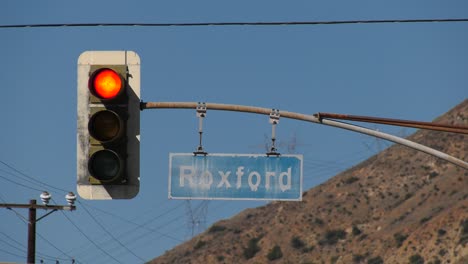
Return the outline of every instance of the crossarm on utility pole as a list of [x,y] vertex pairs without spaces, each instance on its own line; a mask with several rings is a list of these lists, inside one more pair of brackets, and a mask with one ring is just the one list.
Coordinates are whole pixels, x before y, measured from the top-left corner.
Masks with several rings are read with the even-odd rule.
[[[326,119],[322,119],[315,116],[292,112],[281,111],[281,117],[286,118],[304,121],[331,126],[348,130],[380,138],[394,142],[445,160],[451,163],[468,170],[468,163],[464,161],[442,152],[409,140],[381,132],[342,122]],[[271,109],[258,107],[238,105],[213,103],[206,103],[207,109],[214,110],[233,111],[268,115],[271,113]],[[141,102],[141,110],[150,109],[196,109],[198,103],[194,102]]]
[[[27,263],[35,263],[36,235],[36,223],[40,220],[44,218],[54,212],[58,210],[69,210],[71,211],[76,210],[76,206],[72,205],[67,206],[63,205],[41,205],[37,204],[36,200],[32,199],[29,204],[21,204],[1,203],[0,208],[5,208],[9,209],[18,208],[25,209],[29,209],[28,228],[28,242],[27,259]],[[37,209],[52,210],[39,218],[37,218]]]
[[30,204],[20,204],[4,203],[0,203],[0,208],[9,208],[7,209],[18,208],[27,209],[32,208],[36,209],[53,210],[64,210],[71,211],[76,210],[76,206],[72,205],[67,206],[63,205],[50,205]]

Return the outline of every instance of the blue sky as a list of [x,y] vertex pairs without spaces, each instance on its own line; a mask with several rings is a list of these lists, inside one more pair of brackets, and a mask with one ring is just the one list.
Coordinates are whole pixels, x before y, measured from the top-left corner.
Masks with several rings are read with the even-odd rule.
[[[31,199],[39,199],[40,190],[48,189],[57,204],[65,204],[65,190],[76,191],[76,77],[78,56],[85,50],[134,50],[141,58],[141,92],[143,101],[198,101],[258,106],[308,114],[330,112],[430,121],[465,99],[468,93],[468,23],[424,23],[420,24],[372,24],[304,26],[159,27],[29,28],[0,29],[0,49],[3,60],[0,67],[2,85],[0,159],[0,203],[26,203]],[[172,152],[192,152],[198,144],[195,110],[146,110],[141,113],[141,191],[136,199],[125,201],[90,201],[79,199],[76,212],[56,212],[38,223],[37,261],[69,263],[72,256],[79,263],[118,263],[110,254],[122,263],[137,263],[154,258],[190,237],[192,233],[188,224],[187,202],[167,199],[168,156]],[[0,10],[0,24],[87,23],[149,23],[267,21],[314,21],[385,19],[468,18],[467,1],[203,1],[149,1],[142,3],[123,1],[4,1]],[[304,154],[304,187],[310,188],[382,149],[389,143],[350,132],[281,118],[277,133],[282,152],[287,152],[287,144],[296,141],[295,153]],[[211,153],[263,153],[265,141],[271,130],[267,117],[228,112],[217,112],[208,110],[205,126],[204,148]],[[0,261],[26,262],[27,226],[18,214],[27,217],[27,210],[0,210]],[[208,205],[205,228],[219,219],[229,218],[245,208],[261,206],[265,202],[211,201]],[[411,129],[366,125],[396,135],[411,133]],[[193,211],[201,205],[198,200],[192,203]]]

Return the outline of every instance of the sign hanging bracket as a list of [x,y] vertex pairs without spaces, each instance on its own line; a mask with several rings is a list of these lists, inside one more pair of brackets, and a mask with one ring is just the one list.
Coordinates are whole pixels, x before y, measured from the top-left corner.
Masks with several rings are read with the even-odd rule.
[[198,130],[199,136],[199,144],[196,151],[192,153],[196,156],[199,155],[204,155],[205,157],[208,153],[204,151],[202,144],[203,126],[203,119],[204,117],[205,119],[207,110],[206,103],[202,102],[198,102],[196,109],[196,113],[198,118],[199,118],[199,132]]
[[275,145],[276,139],[276,126],[279,122],[280,117],[280,113],[279,109],[272,109],[272,110],[269,116],[269,122],[272,126],[272,134],[271,139],[272,143],[269,152],[266,153],[267,156],[279,156],[281,155],[278,151],[277,153],[277,149]]

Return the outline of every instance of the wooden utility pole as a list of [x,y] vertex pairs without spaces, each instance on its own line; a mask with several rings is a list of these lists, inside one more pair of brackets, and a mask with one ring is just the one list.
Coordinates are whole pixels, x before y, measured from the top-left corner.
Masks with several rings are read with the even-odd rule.
[[[0,208],[6,208],[11,210],[14,208],[29,209],[28,226],[28,239],[27,262],[28,264],[35,263],[36,241],[36,223],[52,213],[58,210],[64,210],[71,211],[76,210],[76,206],[73,205],[76,198],[73,193],[69,193],[66,197],[69,205],[48,205],[48,199],[47,202],[43,200],[45,204],[43,205],[38,205],[36,200],[32,199],[28,204],[0,204]],[[36,209],[53,210],[38,218],[37,219]]]
[[36,208],[33,206],[36,206],[36,200],[30,200],[29,214],[28,223],[28,246],[27,263],[35,263],[35,259],[36,233],[36,221],[37,223],[36,214]]

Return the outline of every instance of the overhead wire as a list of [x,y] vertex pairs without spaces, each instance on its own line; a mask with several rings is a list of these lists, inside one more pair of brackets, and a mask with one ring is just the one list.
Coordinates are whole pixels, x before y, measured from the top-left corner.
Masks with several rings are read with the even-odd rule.
[[[219,200],[214,202],[220,202],[217,205],[212,208],[212,210],[216,211],[217,209],[221,207],[226,208],[225,204],[229,202],[227,201],[223,201]],[[152,240],[145,243],[140,247],[143,248],[147,247],[151,245],[152,245]],[[137,240],[141,240],[140,239],[149,235],[151,234],[143,234],[142,237],[138,237]],[[170,230],[171,232],[176,231],[180,231],[181,229],[177,227],[175,227],[179,229],[177,230]],[[153,241],[156,238],[158,238],[158,236],[154,237],[153,236]],[[265,201],[261,201],[263,202],[267,203]],[[143,241],[144,242],[148,240]]]
[[[326,25],[349,24],[366,24],[389,23],[414,23],[451,22],[468,22],[467,18],[463,18],[459,19],[417,19],[383,20],[353,20],[331,21],[290,21],[268,22],[211,22],[189,23],[85,23],[63,24],[30,24],[8,25],[0,25],[0,28],[35,28],[58,27],[132,27],[136,26],[147,27],[183,27],[216,26],[286,26],[309,25]],[[42,186],[46,186],[55,190],[58,190],[66,193],[68,191],[53,186],[35,179],[11,167],[7,164],[0,160],[0,162],[20,174]],[[25,188],[37,191],[42,191],[42,190],[17,182],[0,175],[1,178]],[[129,221],[125,221],[134,225],[138,228],[144,228],[156,232],[160,231],[154,231],[145,227],[145,224],[139,224]],[[99,225],[103,225],[84,207],[89,216]],[[333,165],[330,165],[328,169],[327,166],[323,166],[323,170],[332,169]],[[24,221],[24,217],[20,217],[20,214],[10,208],[13,211]],[[81,232],[75,224],[69,219],[70,222]],[[68,215],[64,214],[67,219],[68,219]],[[104,227],[103,230],[109,233]],[[28,182],[34,184],[33,182],[26,180]]]
[[4,249],[0,248],[0,251],[16,257],[23,258],[25,257],[23,255],[19,255],[14,253],[12,253]]
[[[141,235],[133,239],[132,238],[132,243],[135,243],[145,237],[154,233],[154,231],[163,227],[167,228],[168,225],[175,223],[183,218],[183,217],[179,215],[175,217],[164,223],[153,229],[150,229],[151,232],[148,232]],[[157,234],[159,235],[155,237],[159,237],[163,235],[159,234]],[[180,227],[175,227],[178,229],[180,229]]]
[[[16,174],[13,172],[8,171],[0,168],[0,172],[2,172],[8,175],[19,178],[22,180],[32,184],[36,184],[37,186],[37,183],[31,180],[26,178],[26,179],[21,178],[21,175]],[[2,162],[0,159],[0,163]]]
[[[156,230],[155,230],[145,226],[149,224],[149,223],[163,216],[168,214],[173,211],[179,208],[183,204],[179,204],[178,206],[173,207],[166,211],[160,214],[148,221],[142,224],[139,224],[133,221],[127,219],[118,215],[111,213],[96,207],[90,206],[94,209],[118,219],[124,222],[136,226],[132,230],[120,235],[119,238],[123,236],[127,233],[134,233],[132,232],[139,228],[158,233],[169,238],[179,242],[183,241],[179,239],[171,236],[170,235],[166,235]],[[80,205],[84,206],[84,205],[81,201],[80,203],[79,201]]]
[[[178,215],[174,218],[160,225],[155,228],[145,227],[155,220],[161,217],[166,215],[182,206],[183,202],[178,205],[148,220],[141,224],[136,224],[137,226],[116,237],[120,238],[128,235],[135,234],[135,230],[140,229],[138,228],[145,229],[151,232],[146,232],[142,235],[129,239],[129,241],[133,244],[142,238],[153,233],[157,233],[160,237],[162,236],[170,238],[179,242],[184,242],[174,236],[167,234],[172,232],[165,233],[159,232],[161,231],[157,230],[163,227],[166,228],[170,225],[175,223],[179,220],[183,218],[183,215]],[[99,244],[107,244],[112,240],[110,239]],[[118,247],[114,247],[109,250],[111,252],[118,249]],[[136,223],[131,223],[134,224]]]
[[84,232],[83,231],[77,224],[72,221],[70,217],[68,217],[61,209],[60,211],[65,217],[78,231],[81,234],[98,249],[116,262],[119,263],[123,263],[117,259],[101,247],[95,242]]
[[[51,188],[55,190],[57,190],[63,193],[68,193],[68,191],[58,187],[48,184],[37,179],[17,169],[11,165],[1,160],[0,159],[0,163],[4,165],[18,174],[22,176],[20,177],[26,178],[31,180],[32,181],[26,180],[24,180],[30,182],[33,181],[42,186]],[[10,172],[9,174],[11,175]],[[35,190],[37,190],[36,188]]]
[[[27,178],[32,179],[36,182],[37,182],[41,184],[50,186],[55,189],[65,191],[65,190],[52,186],[37,180],[23,173],[16,169],[11,166],[8,165],[6,166],[21,174],[26,176]],[[85,207],[85,211],[89,214],[92,219],[102,227],[104,231],[109,234],[109,232],[92,216],[86,208]],[[177,240],[177,238],[172,237],[166,234],[164,234],[156,230],[149,229],[149,231],[150,230],[157,233],[162,236],[164,236]],[[144,225],[140,225],[135,223],[131,223],[137,225],[137,227],[144,228],[144,227]],[[119,242],[120,241],[111,235],[115,241]],[[67,254],[62,251],[61,252],[66,255]],[[5,164],[4,162],[0,161],[1,163]],[[11,175],[11,173],[7,172],[5,173],[7,173]],[[31,188],[34,190],[39,190],[37,189]],[[119,244],[123,245],[122,244],[121,241]],[[131,251],[127,248],[128,251],[131,252]],[[29,181],[27,181],[31,183],[33,182]],[[121,221],[123,219],[122,217]],[[140,236],[139,240],[141,238]],[[142,259],[141,259],[141,260],[145,261]],[[18,184],[20,183],[15,183]],[[32,187],[27,187],[30,188]],[[147,229],[149,228],[145,228],[146,229]]]
[[[0,241],[9,246],[16,249],[17,250],[24,254],[24,256],[26,256],[27,250],[24,245],[5,233],[0,231],[0,233],[11,241],[15,243],[17,245],[11,245],[13,244],[9,242],[2,239],[0,239]],[[55,260],[68,260],[70,259],[58,258],[45,254],[37,252],[36,251],[36,255],[40,258],[54,261]]]
[[17,185],[27,189],[36,191],[40,192],[44,191],[42,190],[37,188],[31,187],[27,185],[21,183],[10,179],[4,176],[0,175],[0,179],[1,178],[9,182]]
[[[24,247],[22,248],[19,247],[11,244],[10,242],[6,241],[5,240],[0,238],[0,242],[1,242],[10,247],[14,249],[15,249],[21,253],[25,254],[23,255],[25,256],[27,251],[26,250]],[[4,249],[5,249],[5,247],[1,247]],[[0,232],[0,233],[4,233],[2,232]],[[22,246],[21,243],[20,246]]]
[[[58,190],[62,192],[67,192],[66,190],[48,184],[38,180],[26,174],[5,162],[1,160],[0,159],[0,163],[1,163],[10,169],[22,176],[26,178],[27,179],[21,179],[33,184],[38,184],[49,187],[53,189]],[[41,192],[42,190],[37,188],[31,187],[21,183],[2,176],[1,174],[0,177],[8,181],[25,188]],[[85,210],[93,220],[111,236],[113,237],[113,236],[109,231],[104,228],[102,224],[98,222],[96,218],[95,218],[84,208]],[[64,255],[68,256],[65,252],[59,249],[49,241],[48,240],[41,236],[44,240],[45,241],[59,251]],[[0,169],[0,171],[4,171],[3,172],[13,176],[18,176],[10,172],[3,170]],[[126,246],[124,245],[114,237],[115,240],[124,247]],[[135,255],[137,257],[141,260],[144,261],[143,259]],[[22,215],[18,214],[15,210],[15,212],[18,216]]]
[[[134,225],[137,228],[133,228],[124,233],[117,236],[118,240],[130,234],[134,234],[136,229],[140,228],[146,230],[157,232],[166,237],[177,241],[178,242],[182,242],[182,240],[168,234],[165,234],[158,231],[145,226],[150,223],[139,224],[131,220],[125,218],[121,216],[114,214],[102,209],[83,202],[84,201],[77,201],[82,206],[87,206],[95,210],[99,211],[103,213],[111,216],[115,219]],[[86,246],[90,244],[88,243],[85,245],[79,246],[75,248],[68,251],[70,253],[79,250],[79,252],[86,252],[84,253],[77,253],[74,255],[80,256],[83,254],[89,255],[89,251],[87,251]],[[95,242],[102,245],[110,243],[113,240],[111,239],[100,241]],[[170,209],[160,214],[157,218],[166,214],[178,208],[178,206]],[[141,219],[140,215],[133,219]],[[129,242],[131,243],[135,242],[129,238]],[[111,251],[118,248],[111,248]]]
[[[6,208],[8,209],[13,212],[14,212],[16,216],[26,224],[30,223],[29,222],[29,220],[27,219],[13,208]],[[72,259],[70,256],[70,259],[59,258],[55,258],[52,256],[47,255],[39,252],[36,252],[37,255],[43,257],[44,259],[55,260],[61,259],[62,260],[70,260]],[[57,248],[54,244],[49,241],[43,236],[38,232],[36,230],[36,235],[37,235],[47,243],[59,251],[63,253],[65,253],[63,251]],[[20,243],[13,239],[9,236],[2,232],[0,232],[1,233],[17,243]],[[0,196],[0,201],[1,199],[4,203],[5,201],[5,199],[4,198]]]
[[[52,260],[72,260],[73,258],[65,253],[64,251],[60,249],[55,245],[48,240],[38,232],[36,230],[36,235],[38,236],[48,244],[63,254],[69,257],[69,259],[62,258],[50,256],[42,253],[36,252],[37,256],[45,259]],[[35,179],[32,177],[22,172],[10,165],[0,160],[0,162],[15,172],[27,178],[27,179],[23,179],[21,179],[33,184],[39,184],[53,188],[57,190],[64,190],[53,186]],[[0,175],[0,177],[8,181],[25,188],[41,192],[42,190],[32,187],[23,184],[7,178]],[[15,210],[11,208],[7,208],[15,213],[17,217],[21,219],[25,223],[29,222],[25,217]],[[12,176],[19,176],[10,172],[0,169],[0,171],[8,174]],[[6,203],[5,199],[0,196],[0,200]],[[28,179],[32,180],[26,180]]]
[[[11,211],[22,221],[27,224],[28,224],[28,219],[27,219],[22,215],[14,209],[12,208],[8,208],[7,206],[7,209]],[[0,196],[0,200],[1,200],[5,203],[7,202]]]
[[94,221],[99,227],[103,230],[115,241],[123,248],[132,255],[137,258],[143,262],[145,262],[145,260],[136,254],[126,246],[116,237],[108,230],[106,229],[104,225],[99,222],[89,211],[86,207],[87,206],[82,206],[82,207],[85,211]]
[[[75,260],[75,258],[71,256],[70,256],[64,252],[64,251],[60,249],[55,245],[38,232],[36,231],[37,236],[38,236],[44,241],[58,251],[63,254],[67,256],[68,258],[68,259],[57,257],[56,256],[54,260]],[[50,258],[54,258],[53,256],[49,256]],[[44,254],[43,254],[41,255],[46,255]]]
[[[62,192],[67,192],[66,190],[54,186],[38,180],[17,169],[11,165],[1,160],[0,159],[0,163],[1,163],[19,175],[14,174],[10,172],[0,169],[3,172],[13,176],[23,176],[22,180],[32,184],[40,185],[49,187],[53,189],[58,190]],[[90,217],[108,234],[118,243],[122,246],[126,248],[133,255],[139,259],[144,262],[144,259],[143,259],[132,252],[121,242],[114,236],[94,217],[89,212],[86,208],[84,208]],[[29,186],[0,175],[0,177],[19,186],[32,190],[41,192],[43,190]],[[49,241],[39,234],[38,235],[45,241],[64,255],[69,257],[72,259],[68,254],[58,248]],[[152,232],[156,232],[163,236],[167,237],[176,241],[181,242],[181,240],[172,236],[168,234],[163,233],[153,229]],[[22,215],[15,211],[16,210],[11,209],[22,221],[27,222],[27,221]],[[134,230],[140,228],[144,228],[144,225],[132,223],[137,226]],[[104,210],[100,209],[103,213],[112,214]],[[126,221],[128,224],[129,222],[127,219]],[[176,209],[172,209],[171,211]],[[121,220],[124,218],[120,218]]]
[[[5,239],[0,239],[0,242],[2,242],[7,245],[19,251],[24,254],[22,257],[25,257],[27,253],[27,251],[22,244],[15,240],[9,236],[2,232],[0,232],[1,233],[12,241],[19,245],[20,246],[22,246],[22,248],[16,246],[9,242],[4,240]],[[56,260],[69,260],[71,259],[58,258],[45,254],[38,252],[36,252],[36,256],[43,259],[55,261]]]
[[[163,232],[158,231],[158,229],[165,228],[172,224],[176,223],[176,221],[183,218],[183,215],[178,215],[172,219],[161,224],[154,228],[145,227],[146,230],[150,231],[150,233],[145,233],[141,236],[149,235],[147,234],[153,233],[157,233],[158,235],[167,237],[172,239],[178,242],[182,242],[182,240],[176,238],[170,235],[162,233]],[[130,234],[139,227],[148,225],[155,220],[179,208],[184,204],[180,202],[179,206],[175,207],[174,207],[166,213],[164,214],[160,214],[157,216],[151,219],[131,230],[121,235],[123,235]],[[140,237],[136,239],[132,239],[133,243],[134,242],[140,239]]]
[[[226,201],[218,201],[219,203],[211,209],[216,211],[218,208],[222,207],[226,208],[225,205],[228,202]],[[136,238],[135,237],[135,241],[137,241],[142,239],[145,237],[150,237],[148,236],[152,234],[150,233],[145,233],[147,234],[143,234]],[[180,227],[176,227],[173,229],[169,230],[169,232],[179,231],[182,230]],[[148,243],[144,243],[142,247],[141,245],[141,248],[149,246],[152,244],[150,240]],[[152,237],[154,240],[154,238],[158,238],[160,236],[155,236],[157,237]],[[177,219],[177,220],[182,218],[174,218]],[[174,229],[177,228],[177,230]],[[145,242],[144,240],[143,242]]]
[[[157,240],[163,236],[163,235],[153,232],[149,232],[147,233],[143,233],[136,237],[134,243],[133,247],[138,247],[141,251],[144,247],[148,247],[154,245],[154,241],[159,241]],[[173,235],[176,233],[185,230],[179,225],[177,225],[170,229],[166,227],[170,225],[167,223],[175,223],[179,222],[184,218],[179,216],[172,219],[170,220],[173,222],[166,222],[165,225],[166,225],[165,230],[167,230],[167,234],[169,233]],[[172,246],[168,243],[163,243],[168,247]],[[185,241],[187,241],[182,239],[180,243]]]
[[[179,242],[183,241],[170,235],[162,233],[155,229],[146,227],[145,226],[156,219],[180,207],[181,206],[175,207],[169,210],[165,213],[159,215],[142,224],[138,224],[116,215],[99,208],[95,208],[95,209],[118,218],[123,221],[132,224],[137,227],[128,232],[121,235],[123,236],[129,233],[133,233],[133,231],[139,228],[143,228],[150,231],[158,234],[158,235],[167,237]],[[54,247],[63,254],[71,258],[73,258],[67,254],[59,249],[49,241],[39,234],[40,237],[49,244]],[[171,223],[174,223],[174,220],[180,219],[181,216],[177,216],[177,217],[158,227],[166,226]],[[146,233],[132,240],[134,242],[141,239],[151,233]],[[85,211],[89,214],[92,219],[102,227],[103,227],[92,215],[86,208]],[[13,210],[17,216],[21,218],[22,220],[27,222],[24,217],[20,214],[14,210]],[[41,190],[27,186],[23,186],[21,183],[14,182],[14,183],[33,190]],[[11,166],[9,165],[6,166],[23,175],[25,174]],[[49,184],[46,184],[36,180],[30,176],[26,175],[26,177],[32,179],[40,184],[47,185]],[[55,189],[66,191],[65,190],[49,185],[52,187]],[[115,237],[113,237],[114,240],[120,242],[119,244],[123,244]],[[0,163],[6,164],[4,162],[0,161]],[[6,173],[11,175],[11,173],[7,172]],[[82,202],[81,204],[83,207],[84,205]],[[109,233],[105,228],[103,229]],[[61,259],[64,260],[69,260],[67,259]],[[108,256],[110,254],[105,254]],[[31,183],[33,182],[27,181]]]
[[22,247],[24,251],[25,249],[26,251],[26,249],[24,245],[13,238],[5,233],[0,231],[0,235],[1,234],[17,244],[18,245]]
[[168,23],[61,23],[39,24],[22,24],[0,25],[0,28],[47,28],[70,27],[148,27],[194,27],[217,26],[288,26],[321,25],[359,24],[372,24],[395,23],[432,23],[436,22],[441,23],[468,22],[468,18],[436,18],[434,19],[393,19],[371,20],[345,20],[323,21],[278,21],[250,22],[246,21],[230,22],[190,22]]
[[[144,228],[153,232],[155,232],[162,236],[165,236],[178,241],[179,242],[181,242],[181,240],[167,234],[162,233],[154,229],[148,228],[145,227],[144,224],[137,224],[121,217],[119,217],[121,221],[122,220],[128,223],[130,223],[137,226],[136,228],[132,230],[138,229],[138,227]],[[27,178],[32,179],[36,182],[43,185],[48,185],[48,184],[38,181],[31,177],[25,174],[11,166],[7,164],[6,163],[7,167],[8,167],[21,174],[26,176]],[[107,212],[106,211],[101,209],[96,209],[101,211],[110,215],[117,216],[117,215]],[[49,185],[55,189],[61,190],[65,191],[65,190]],[[97,220],[88,212],[88,213],[97,223]],[[145,235],[141,236],[136,239],[138,240],[144,237]],[[62,254],[69,256],[67,254],[62,251],[61,250]],[[336,166],[330,166],[333,167],[328,169],[331,169],[336,168]],[[13,175],[9,172],[3,171],[5,172],[11,175]],[[5,164],[4,162],[0,161],[1,163]],[[118,241],[115,237],[113,238],[117,241]],[[32,189],[37,190],[39,189],[36,189],[32,188]],[[27,181],[31,183],[33,182],[29,181]],[[60,251],[57,247],[56,249]],[[328,167],[326,166],[321,166],[324,167]],[[322,168],[325,169],[326,171],[326,168]],[[172,223],[173,221],[169,222]],[[102,224],[99,225],[102,226]],[[15,183],[18,184],[20,183]]]

